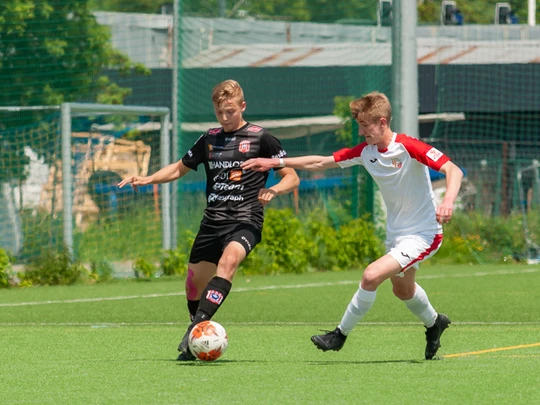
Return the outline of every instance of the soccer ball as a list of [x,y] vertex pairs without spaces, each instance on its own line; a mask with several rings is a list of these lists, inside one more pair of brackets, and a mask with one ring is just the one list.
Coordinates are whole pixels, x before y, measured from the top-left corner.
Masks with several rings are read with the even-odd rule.
[[219,358],[225,351],[228,346],[228,336],[223,326],[217,322],[211,321],[203,321],[195,326],[190,333],[188,342],[190,351],[199,359],[205,361],[213,361]]

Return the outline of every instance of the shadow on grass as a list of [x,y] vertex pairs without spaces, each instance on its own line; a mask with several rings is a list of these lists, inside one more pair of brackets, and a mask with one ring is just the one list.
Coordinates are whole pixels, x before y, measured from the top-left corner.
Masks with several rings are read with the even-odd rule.
[[180,361],[174,360],[179,366],[206,367],[211,367],[220,366],[228,364],[238,364],[257,363],[261,363],[264,361],[254,360],[219,360],[211,362],[195,360],[196,361]]
[[[402,360],[353,360],[321,361],[305,361],[306,365],[317,366],[339,365],[352,364],[400,364],[422,364],[427,362],[424,360],[411,359],[409,360],[404,359]],[[217,366],[231,364],[246,364],[251,363],[255,364],[268,363],[288,363],[291,361],[280,361],[276,360],[272,361],[264,360],[218,360],[214,362],[197,361],[188,361],[166,360],[175,362],[180,366],[193,366],[197,367],[202,366]]]
[[313,365],[321,365],[325,366],[330,365],[355,364],[390,364],[394,363],[415,364],[421,364],[427,362],[424,360],[417,360],[415,359],[407,360],[367,360],[363,361],[359,360],[359,361],[354,360],[346,361],[348,360],[326,361],[309,361],[306,363]]

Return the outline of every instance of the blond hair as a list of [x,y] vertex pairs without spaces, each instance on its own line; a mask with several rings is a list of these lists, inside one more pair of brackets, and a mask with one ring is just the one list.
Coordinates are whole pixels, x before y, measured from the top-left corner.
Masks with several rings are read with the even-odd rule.
[[381,118],[385,118],[389,124],[390,122],[392,114],[392,109],[389,100],[385,94],[375,91],[374,91],[358,99],[351,101],[349,105],[354,120],[367,122],[371,123]]
[[244,102],[244,94],[242,89],[238,82],[234,80],[225,80],[214,87],[212,93],[212,100],[214,105],[218,105],[227,100],[234,99],[240,104]]

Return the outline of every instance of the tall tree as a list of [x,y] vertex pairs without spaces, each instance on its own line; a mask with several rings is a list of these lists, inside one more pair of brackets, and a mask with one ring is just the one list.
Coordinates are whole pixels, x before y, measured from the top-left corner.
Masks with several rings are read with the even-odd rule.
[[[123,101],[110,93],[125,94],[125,89],[118,88],[98,76],[104,67],[115,67],[126,71],[133,67],[129,59],[112,48],[108,29],[98,24],[87,6],[88,0],[1,0],[0,5],[0,97],[0,106],[31,106],[54,105],[95,95],[102,100]],[[47,160],[51,158],[48,147],[36,145],[31,137],[23,140],[14,132],[6,129],[39,122],[44,112],[34,111],[15,115],[0,111],[0,158],[4,162],[0,167],[0,179],[20,179],[25,177],[25,156],[22,149],[28,145]],[[49,137],[55,137],[55,131],[48,131]]]
[[129,59],[113,49],[110,40],[110,36],[107,28],[98,24],[87,6],[88,0],[73,0],[69,1],[55,0],[36,1],[32,0],[3,0],[0,4],[0,85],[2,89],[0,96],[0,106],[19,105],[52,105],[67,101],[72,101],[90,92],[95,80],[104,67],[117,67],[125,70],[131,67]]

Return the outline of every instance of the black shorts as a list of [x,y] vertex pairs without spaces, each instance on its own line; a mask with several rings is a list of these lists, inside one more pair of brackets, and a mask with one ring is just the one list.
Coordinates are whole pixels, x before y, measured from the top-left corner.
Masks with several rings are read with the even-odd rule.
[[261,230],[253,225],[245,223],[216,223],[203,220],[198,233],[193,244],[190,255],[189,262],[194,264],[203,261],[211,262],[217,265],[226,246],[233,241],[240,243],[245,249],[247,256],[261,240]]

